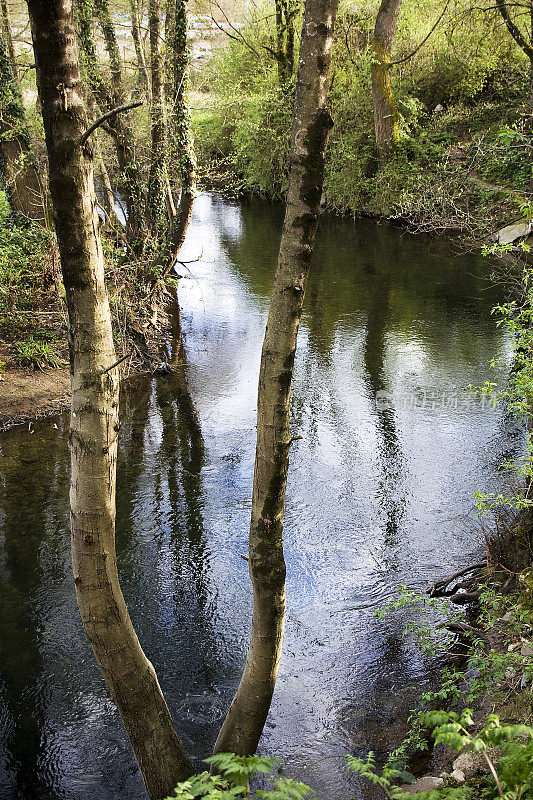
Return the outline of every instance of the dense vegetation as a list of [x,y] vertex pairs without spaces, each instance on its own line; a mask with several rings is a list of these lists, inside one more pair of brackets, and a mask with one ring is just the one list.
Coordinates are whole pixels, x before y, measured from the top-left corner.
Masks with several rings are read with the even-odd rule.
[[[502,25],[497,10],[460,1],[446,5],[431,3],[420,6],[409,1],[402,5],[391,58],[400,61],[414,51],[436,24],[427,42],[410,58],[391,69],[399,122],[399,141],[387,164],[378,164],[373,128],[371,91],[372,33],[377,6],[344,2],[338,19],[330,103],[335,124],[330,140],[323,200],[332,209],[403,219],[418,229],[456,229],[475,234],[492,231],[495,225],[519,214],[529,189],[531,156],[527,127],[530,119],[527,59]],[[275,64],[264,46],[270,33],[261,8],[241,31],[243,38],[229,41],[196,76],[193,115],[196,144],[204,178],[222,174],[223,183],[232,175],[234,187],[279,198],[283,196],[287,175],[287,159],[291,115],[286,86],[279,88]]]
[[[41,196],[42,217],[37,221],[16,208],[17,194],[3,153],[4,192],[0,194],[0,327],[3,359],[21,367],[56,367],[65,364],[66,306],[70,316],[71,363],[78,380],[76,450],[80,478],[72,481],[74,561],[82,618],[143,770],[149,764],[148,790],[153,798],[193,769],[184,750],[179,771],[174,769],[181,746],[154,673],[134,633],[115,572],[96,582],[91,572],[96,538],[103,563],[114,550],[114,499],[118,416],[118,366],[127,358],[145,366],[159,345],[161,310],[170,298],[180,327],[175,278],[168,277],[186,232],[196,188],[196,168],[204,185],[283,200],[295,175],[301,179],[293,195],[304,205],[285,229],[284,285],[273,294],[281,300],[274,341],[266,346],[260,389],[265,404],[263,445],[272,457],[257,457],[273,471],[263,478],[264,497],[254,496],[257,541],[249,549],[256,598],[270,608],[256,639],[275,642],[262,665],[268,677],[257,680],[258,658],[250,658],[250,685],[228,736],[237,743],[259,694],[255,686],[268,684],[252,731],[242,749],[254,753],[269,708],[282,640],[285,594],[282,524],[289,446],[290,385],[296,341],[319,204],[340,212],[400,220],[416,231],[458,231],[471,240],[489,236],[509,220],[532,217],[532,114],[528,56],[511,35],[498,6],[475,6],[467,0],[420,6],[409,0],[402,5],[389,64],[395,135],[385,148],[376,141],[373,100],[376,5],[346,2],[340,8],[333,55],[329,104],[334,121],[322,187],[322,160],[329,127],[323,85],[320,93],[322,133],[309,113],[305,141],[317,147],[303,164],[312,173],[297,175],[297,135],[290,139],[296,88],[294,55],[301,7],[285,3],[275,31],[270,5],[252,4],[225,26],[207,63],[194,67],[189,94],[185,3],[169,1],[163,40],[161,5],[148,4],[151,76],[137,38],[129,60],[121,56],[112,11],[109,2],[78,2],[76,16],[85,96],[78,96],[78,115],[69,115],[67,94],[59,109],[43,106],[50,156],[52,134],[61,124],[71,149],[57,146],[50,159],[57,242],[50,230],[48,194]],[[505,464],[521,481],[512,497],[478,495],[479,508],[505,520],[503,537],[488,536],[486,569],[473,595],[474,619],[404,591],[388,610],[409,604],[429,606],[429,624],[419,634],[426,651],[434,646],[433,631],[460,629],[467,652],[461,668],[445,673],[441,689],[423,697],[412,717],[409,736],[383,766],[370,754],[347,757],[347,767],[377,785],[388,798],[404,798],[397,784],[412,780],[409,758],[427,748],[431,728],[435,743],[483,754],[489,770],[470,781],[445,773],[444,783],[418,796],[428,800],[491,798],[522,800],[532,796],[533,746],[531,714],[533,599],[531,566],[533,383],[533,286],[528,246],[491,249],[502,261],[506,278],[513,277],[514,301],[499,307],[514,342],[514,367],[508,387],[482,387],[522,420],[529,431],[528,450],[519,463]],[[276,766],[271,760],[220,753],[209,760],[217,774],[202,773],[178,784],[175,798],[302,800],[311,793],[306,785],[278,776],[270,789],[250,789],[249,779]],[[45,153],[41,118],[27,99],[35,90],[30,51],[24,49],[17,66],[2,38],[1,64],[5,80],[0,99],[8,130],[0,130],[0,143],[23,142],[22,163],[43,172]],[[159,750],[143,735],[140,711],[156,697],[150,720],[155,738],[163,731],[175,749],[168,747],[164,780],[160,780]],[[126,686],[113,656],[116,640],[137,665],[137,679]],[[99,126],[93,140],[102,217],[97,230],[93,185],[93,150],[84,147]],[[92,610],[101,602],[105,612],[119,598],[114,633],[103,611],[96,622]],[[64,161],[75,157],[78,180],[64,181]],[[104,534],[87,533],[84,513],[97,531],[96,496]],[[131,3],[132,25],[143,22],[143,6]],[[80,248],[69,248],[68,231],[80,231]],[[116,195],[128,211],[122,226],[115,204]],[[41,68],[39,90],[45,97],[49,75]],[[94,326],[94,343],[75,341]],[[98,427],[89,416],[107,413],[106,424]],[[327,57],[322,55],[317,72],[327,73]],[[56,186],[73,191],[70,205]],[[86,107],[97,123],[87,129]],[[68,63],[77,82],[78,64]],[[112,598],[102,603],[102,586]],[[286,304],[285,288],[295,290]],[[283,338],[287,350],[275,350]]]

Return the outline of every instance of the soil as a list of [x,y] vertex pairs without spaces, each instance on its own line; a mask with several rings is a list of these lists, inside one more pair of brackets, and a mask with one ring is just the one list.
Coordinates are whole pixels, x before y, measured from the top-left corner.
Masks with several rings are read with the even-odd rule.
[[12,369],[7,370],[0,381],[0,431],[4,431],[16,425],[59,413],[70,406],[70,376],[68,368],[39,371]]

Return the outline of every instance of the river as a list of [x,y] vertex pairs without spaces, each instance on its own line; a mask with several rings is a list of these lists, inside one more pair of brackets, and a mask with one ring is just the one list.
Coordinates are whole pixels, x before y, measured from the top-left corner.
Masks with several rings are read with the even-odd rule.
[[[501,411],[472,396],[467,386],[505,378],[509,364],[509,340],[489,311],[502,293],[489,282],[490,264],[478,255],[461,253],[446,239],[412,236],[399,228],[323,215],[298,343],[292,400],[293,443],[287,490],[285,522],[288,609],[282,661],[274,699],[260,750],[284,758],[291,772],[312,785],[323,800],[372,797],[371,790],[345,775],[342,753],[385,752],[396,744],[418,694],[434,683],[439,663],[421,655],[401,632],[413,612],[403,611],[379,621],[373,613],[402,584],[417,588],[480,557],[485,548],[473,508],[473,492],[501,488],[500,461],[521,449],[522,435]],[[140,641],[153,662],[184,743],[196,759],[208,754],[243,667],[251,609],[246,553],[255,439],[255,406],[258,366],[282,218],[280,207],[260,202],[239,205],[208,194],[199,197],[178,268],[187,364],[173,377],[137,380],[123,392],[117,488],[117,550],[122,585]],[[141,800],[144,791],[117,714],[109,699],[78,619],[69,559],[68,508],[68,418],[67,414],[0,435],[0,799]]]

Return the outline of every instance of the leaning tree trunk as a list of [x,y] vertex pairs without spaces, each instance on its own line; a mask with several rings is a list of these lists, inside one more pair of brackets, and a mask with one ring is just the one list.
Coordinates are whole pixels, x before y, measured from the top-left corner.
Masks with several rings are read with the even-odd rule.
[[143,652],[132,625],[119,584],[115,550],[115,482],[117,447],[119,379],[114,350],[110,315],[104,280],[103,255],[98,235],[91,148],[79,142],[88,124],[82,94],[71,0],[28,0],[37,76],[48,153],[50,187],[69,316],[69,340],[71,363],[72,405],[70,438],[71,458],[71,534],[74,580],[82,621],[107,684],[121,714],[150,797],[156,800],[166,797],[179,781],[191,774],[192,768],[175,731],[153,667]]
[[271,303],[261,360],[258,394],[257,442],[250,533],[249,565],[254,602],[250,645],[243,676],[216,743],[215,752],[231,751],[244,755],[255,752],[270,706],[281,651],[285,606],[285,568],[282,537],[284,500],[291,439],[289,427],[290,392],[298,329],[316,230],[323,182],[325,148],[332,121],[326,105],[328,72],[330,62],[334,20],[339,0],[307,0],[303,22],[292,134],[291,165],[286,211]]
[[396,28],[401,0],[382,0],[377,16],[372,43],[372,54],[373,58],[371,70],[373,107],[375,134],[379,158],[381,162],[385,161],[398,138],[398,129],[397,114],[392,87],[390,70],[391,50],[392,42]]
[[12,70],[12,61],[5,46],[3,36],[0,36],[0,172],[3,176],[7,197],[12,210],[30,219],[44,221],[45,217],[43,189],[34,156],[31,147],[22,98],[18,83]]

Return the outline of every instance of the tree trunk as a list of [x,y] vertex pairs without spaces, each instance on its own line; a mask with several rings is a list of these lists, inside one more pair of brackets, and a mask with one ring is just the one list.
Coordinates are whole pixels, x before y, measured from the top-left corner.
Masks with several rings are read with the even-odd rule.
[[43,222],[45,218],[44,201],[44,194],[37,167],[31,147],[26,122],[21,92],[12,70],[10,58],[3,39],[0,35],[0,171],[3,175],[6,192],[11,209],[27,218]]
[[178,207],[157,257],[154,273],[163,276],[170,271],[183,244],[192,213],[196,188],[196,161],[189,109],[187,99],[189,56],[187,41],[187,23],[186,0],[170,0],[167,6],[167,16],[172,13],[173,17],[171,24],[166,25],[170,37],[167,41],[168,61],[168,82],[172,89],[167,100],[170,106],[168,129],[170,163],[175,166],[171,176],[179,181],[180,199]]
[[100,178],[102,195],[102,206],[107,216],[106,222],[113,226],[116,224],[121,228],[120,222],[117,217],[115,209],[115,199],[111,183],[108,172],[99,143],[96,130],[93,134],[93,145]]
[[19,76],[18,71],[11,28],[9,11],[7,3],[7,0],[0,0],[2,34],[8,54],[13,77],[18,81]]
[[111,694],[121,714],[150,797],[157,800],[168,796],[177,783],[192,773],[192,767],[175,732],[153,668],[143,652],[132,625],[119,584],[114,541],[119,379],[114,349],[109,308],[105,287],[102,250],[99,242],[91,147],[78,144],[88,124],[82,95],[71,0],[28,0],[37,76],[49,162],[50,187],[69,316],[69,340],[71,364],[72,404],[70,440],[71,456],[71,533],[74,579],[82,621]]
[[148,102],[151,106],[151,88],[144,47],[140,31],[140,18],[137,0],[130,0],[131,32],[134,44],[137,62],[137,67],[139,79],[139,84],[144,88]]
[[[145,194],[143,181],[135,150],[135,140],[128,114],[118,114],[108,121],[107,129],[114,141],[120,173],[118,188],[123,194],[125,198],[127,220],[126,235],[130,249],[136,253],[142,252],[146,233],[145,206]],[[121,75],[120,58],[118,47],[114,54],[115,66],[111,68],[114,73],[113,86],[109,86],[102,76],[98,53],[93,37],[93,13],[95,9],[93,0],[77,0],[78,33],[85,60],[85,69],[87,80],[98,106],[104,113],[122,104],[120,98],[124,96],[124,91],[117,83],[117,77]],[[100,17],[102,5],[107,6],[107,2],[99,1]],[[112,53],[114,49],[111,44]]]
[[122,77],[122,61],[116,35],[114,24],[110,12],[108,0],[95,0],[95,8],[97,17],[104,37],[105,47],[108,54],[109,60],[115,105],[118,107],[124,104],[126,100]]
[[373,58],[371,71],[373,107],[375,134],[379,158],[381,162],[386,160],[398,138],[398,131],[397,114],[392,87],[390,71],[391,50],[392,42],[396,28],[401,0],[382,0],[376,20],[372,45]]
[[163,62],[161,48],[161,8],[159,0],[149,0],[150,65],[152,102],[151,107],[151,155],[148,188],[148,214],[150,218],[153,231],[159,233],[163,230],[166,220],[166,170],[165,147],[166,141],[164,100]]
[[289,427],[290,393],[298,329],[316,230],[323,182],[325,148],[332,121],[326,106],[327,84],[337,0],[307,0],[303,22],[292,134],[291,163],[286,212],[268,321],[261,358],[258,394],[257,442],[250,533],[249,565],[254,602],[250,645],[243,676],[216,743],[215,752],[231,751],[244,755],[255,752],[270,706],[281,651],[285,606],[285,568],[282,537],[284,498],[291,440]]
[[276,37],[277,41],[277,50],[278,78],[280,86],[285,86],[291,81],[294,71],[295,20],[298,10],[298,0],[275,0]]

